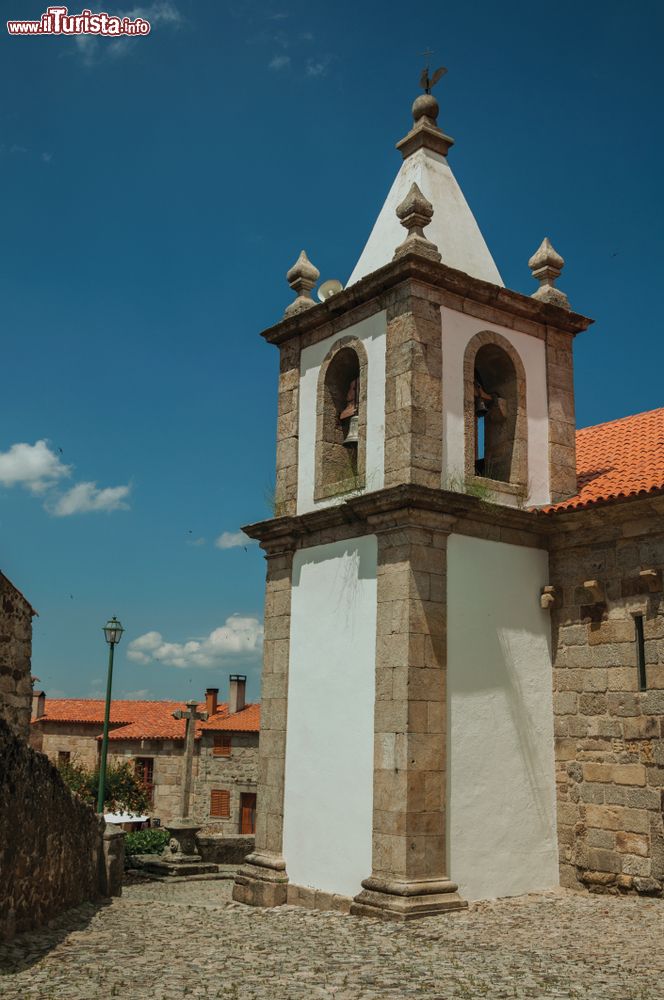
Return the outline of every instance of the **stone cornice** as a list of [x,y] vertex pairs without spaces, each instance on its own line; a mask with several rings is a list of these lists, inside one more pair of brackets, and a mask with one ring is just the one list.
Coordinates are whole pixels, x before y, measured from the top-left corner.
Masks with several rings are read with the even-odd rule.
[[409,484],[376,491],[350,498],[342,503],[328,506],[300,515],[274,518],[246,526],[242,529],[249,537],[258,540],[268,555],[278,554],[299,547],[302,540],[317,532],[356,525],[373,533],[409,525],[415,525],[448,533],[458,528],[461,532],[466,521],[493,529],[497,527],[530,535],[535,540],[554,530],[553,519],[540,517],[535,513],[496,504],[490,504],[475,497],[453,492]]
[[373,272],[349,287],[307,310],[286,318],[277,324],[263,331],[262,336],[270,343],[278,345],[327,323],[343,312],[348,312],[406,281],[419,281],[452,294],[498,310],[510,315],[573,335],[586,330],[593,321],[587,317],[474,277],[441,263],[427,259],[415,253],[409,253]]
[[543,547],[569,546],[621,535],[636,536],[649,533],[664,517],[664,494],[626,499],[591,508],[547,513],[537,510],[523,510],[488,502],[461,493],[408,484],[363,494],[301,515],[273,518],[246,526],[241,530],[261,544],[268,556],[295,551],[307,537],[320,532],[357,525],[358,529],[375,533],[413,524],[438,531],[466,533],[468,524],[487,527],[487,539],[497,529],[503,529],[502,540],[509,540],[510,533],[522,533]]

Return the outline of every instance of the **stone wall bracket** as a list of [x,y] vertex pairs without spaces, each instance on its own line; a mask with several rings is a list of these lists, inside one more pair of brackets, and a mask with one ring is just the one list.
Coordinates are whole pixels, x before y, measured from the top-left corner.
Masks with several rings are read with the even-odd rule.
[[652,593],[658,592],[662,590],[662,576],[661,572],[653,568],[645,568],[640,570],[639,575],[640,580],[644,583],[648,591]]
[[588,580],[583,583],[584,589],[591,595],[592,603],[598,604],[604,601],[604,586],[602,582],[597,580]]

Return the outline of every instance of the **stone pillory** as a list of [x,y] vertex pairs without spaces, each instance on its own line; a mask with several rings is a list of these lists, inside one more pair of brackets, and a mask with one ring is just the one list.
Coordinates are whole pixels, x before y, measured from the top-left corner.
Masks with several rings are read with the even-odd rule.
[[287,277],[297,297],[282,320],[262,335],[280,350],[275,518],[243,529],[265,549],[267,569],[256,845],[236,879],[234,898],[257,906],[295,903],[402,921],[457,910],[471,901],[567,885],[660,895],[664,881],[664,833],[661,813],[664,707],[662,567],[664,560],[664,409],[576,432],[573,377],[573,339],[591,326],[556,286],[564,261],[546,238],[528,263],[540,287],[531,295],[507,289],[447,160],[454,141],[438,127],[439,104],[429,91],[443,72],[425,70],[409,133],[397,144],[403,161],[348,283],[317,305],[310,294],[319,274],[303,253]]

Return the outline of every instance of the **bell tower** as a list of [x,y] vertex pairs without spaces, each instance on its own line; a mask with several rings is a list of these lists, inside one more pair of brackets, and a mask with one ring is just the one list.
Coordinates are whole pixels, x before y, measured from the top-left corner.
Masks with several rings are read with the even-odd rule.
[[[438,125],[439,105],[430,90],[442,70],[421,78],[425,91],[413,104],[413,126],[398,144],[402,164],[346,287],[317,305],[310,294],[320,275],[303,251],[286,277],[297,297],[263,337],[280,350],[275,518],[244,528],[266,551],[267,577],[256,849],[236,878],[234,898],[259,906],[294,902],[401,920],[462,908],[467,899],[537,890],[557,884],[549,620],[539,601],[548,579],[548,557],[537,508],[576,493],[572,342],[592,322],[573,312],[555,283],[564,262],[546,239],[529,263],[541,286],[531,297],[506,289],[447,160],[453,141]],[[511,810],[498,809],[500,796],[511,802]]]

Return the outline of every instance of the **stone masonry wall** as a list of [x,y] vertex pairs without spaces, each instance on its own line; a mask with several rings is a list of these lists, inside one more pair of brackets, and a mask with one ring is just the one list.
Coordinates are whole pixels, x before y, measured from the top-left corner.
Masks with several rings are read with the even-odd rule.
[[[551,615],[554,659],[554,700],[561,880],[565,886],[584,885],[596,890],[661,894],[664,883],[664,830],[662,820],[664,801],[664,603],[661,574],[664,563],[664,510],[654,502],[646,507],[623,503],[608,522],[582,511],[569,524],[576,529],[558,533],[551,546],[550,581],[557,589],[557,604]],[[639,691],[634,615],[643,615],[647,688]],[[582,584],[595,579],[602,592],[591,594]],[[658,571],[649,581],[639,574],[649,568]]]
[[65,732],[62,723],[54,722],[45,721],[31,724],[30,744],[35,748],[46,754],[53,763],[57,765],[59,752],[70,752],[72,763],[80,764],[88,768],[94,768],[98,762],[99,754],[99,743],[97,738],[101,732],[101,726],[97,724],[85,724],[67,723]]
[[0,573],[0,718],[4,718],[16,733],[27,740],[29,735],[32,690],[31,679],[32,608],[10,581]]
[[[198,774],[194,785],[193,810],[194,818],[208,830],[229,835],[240,834],[240,798],[242,793],[256,793],[258,766],[258,734],[233,732],[230,756],[214,756],[213,751],[213,739],[210,733],[204,734],[200,740]],[[210,798],[212,789],[226,790],[230,791],[230,814],[228,818],[210,817]]]
[[0,936],[0,940],[39,926],[61,911],[104,894],[116,894],[120,887],[108,883],[105,868],[103,840],[104,826],[92,809],[75,796],[65,785],[57,770],[43,754],[36,752],[14,734],[6,722],[0,718]]
[[[138,757],[153,758],[153,799],[151,807],[148,811],[149,815],[160,819],[162,825],[179,816],[181,812],[180,800],[183,752],[183,740],[163,740],[142,741],[110,741],[109,746],[109,758],[118,763],[134,760]],[[192,787],[195,787],[198,771],[198,741],[194,749]]]

